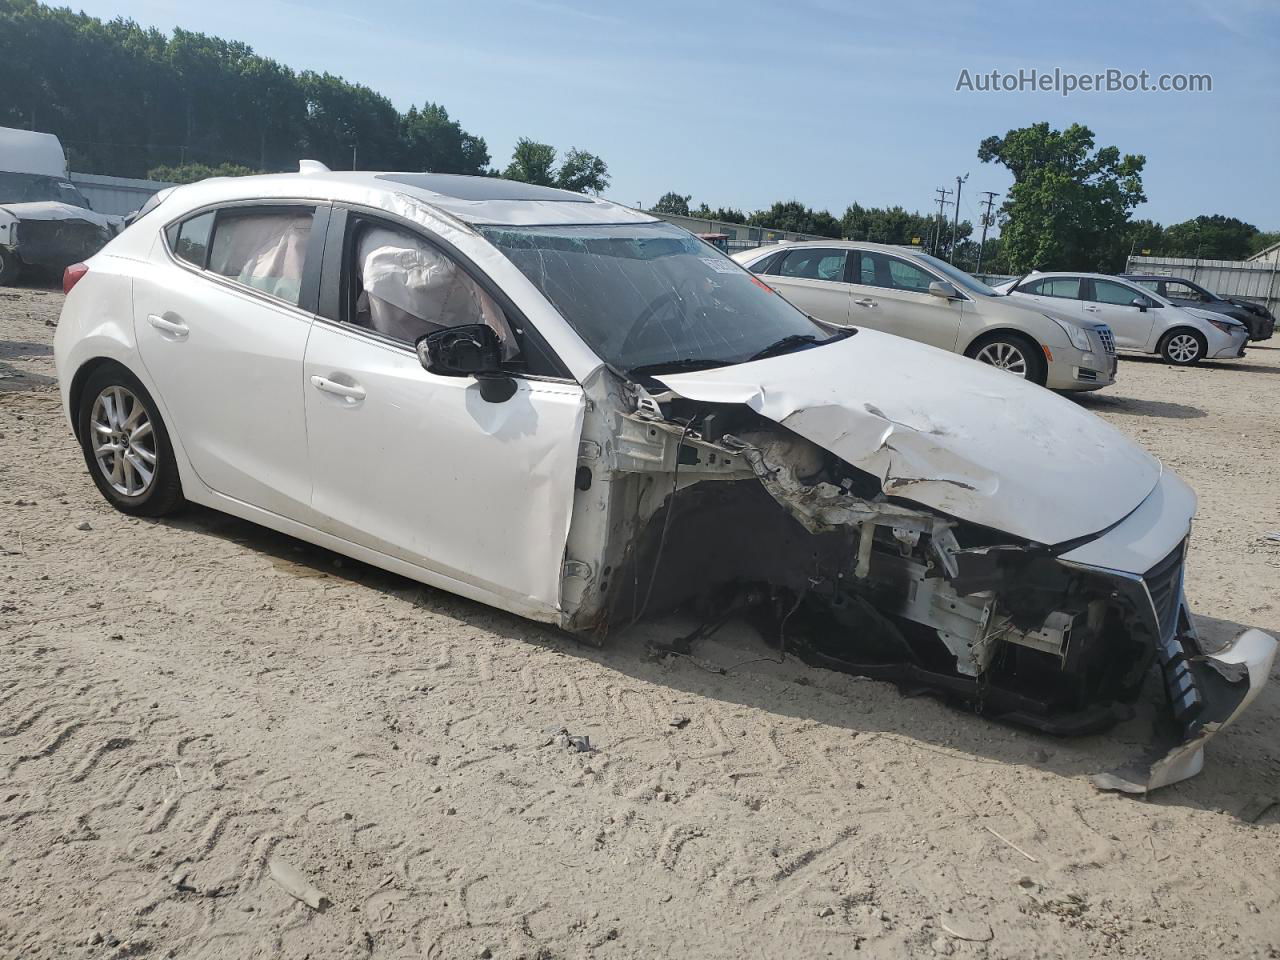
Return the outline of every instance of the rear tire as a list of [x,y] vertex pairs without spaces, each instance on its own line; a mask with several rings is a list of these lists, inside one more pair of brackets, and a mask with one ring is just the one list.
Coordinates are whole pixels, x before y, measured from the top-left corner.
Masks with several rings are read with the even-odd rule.
[[965,355],[978,361],[1006,371],[1042,386],[1047,382],[1047,363],[1042,348],[1029,337],[1014,332],[1000,332],[981,337],[971,344]]
[[107,363],[92,372],[83,387],[77,418],[79,438],[89,472],[104,498],[123,513],[136,516],[159,517],[177,511],[184,503],[176,459],[166,429],[153,400],[140,381],[124,367],[115,363]]
[[16,281],[21,271],[21,264],[14,252],[0,246],[0,286],[6,286]]
[[1186,328],[1181,328],[1170,331],[1163,336],[1158,347],[1158,351],[1166,363],[1177,366],[1189,366],[1201,362],[1207,352],[1207,342],[1204,336],[1197,331]]

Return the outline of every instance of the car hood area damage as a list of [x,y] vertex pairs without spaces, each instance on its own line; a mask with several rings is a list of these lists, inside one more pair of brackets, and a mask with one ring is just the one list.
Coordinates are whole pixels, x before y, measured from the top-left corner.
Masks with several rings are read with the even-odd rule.
[[7,227],[3,234],[9,245],[27,265],[58,269],[93,256],[114,236],[122,222],[122,218],[110,217],[82,207],[54,201],[32,201],[26,202],[0,203],[0,225]]
[[955,517],[1048,546],[1101,532],[1134,510],[1154,488],[1162,470],[1158,462],[1116,429],[1059,395],[962,357],[874,331],[860,330],[857,335],[821,348],[719,369],[657,378],[687,400],[743,404],[878,478],[886,495],[913,501]]
[[809,663],[897,683],[904,691],[927,691],[987,717],[1058,735],[1095,734],[1135,715],[1134,704],[1158,683],[1168,701],[1148,757],[1095,781],[1103,788],[1146,792],[1197,772],[1205,742],[1239,715],[1268,676],[1276,641],[1256,630],[1211,650],[1197,639],[1183,589],[1183,566],[1196,498],[1187,486],[1119,432],[1068,400],[970,360],[862,329],[852,337],[777,357],[689,373],[657,374],[645,386],[605,369],[589,380],[574,511],[566,549],[561,626],[594,638],[662,612],[683,611],[701,624],[670,647],[681,654],[732,618],[751,623],[767,641]]

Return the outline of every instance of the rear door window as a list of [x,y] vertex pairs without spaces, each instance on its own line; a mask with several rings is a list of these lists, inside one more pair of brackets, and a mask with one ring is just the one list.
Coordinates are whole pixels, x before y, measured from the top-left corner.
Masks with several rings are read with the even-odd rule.
[[771,272],[778,276],[837,282],[844,280],[847,251],[834,249],[804,248],[790,251],[783,257],[779,265]]
[[215,221],[207,270],[294,305],[299,302],[307,249],[315,213],[314,207],[306,206],[281,207],[237,207],[220,210]]
[[1034,295],[1067,299],[1081,299],[1081,279],[1077,277],[1053,277],[1037,280],[1022,285],[1017,289],[1022,292]]

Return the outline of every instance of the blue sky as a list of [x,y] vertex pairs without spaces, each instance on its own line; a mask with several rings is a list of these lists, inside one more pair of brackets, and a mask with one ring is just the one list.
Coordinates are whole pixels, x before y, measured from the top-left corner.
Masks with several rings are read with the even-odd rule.
[[[200,5],[142,0],[89,0],[77,6],[103,19],[119,15],[168,30],[178,26],[241,41],[297,69],[327,70],[385,93],[400,109],[428,100],[443,103],[467,130],[485,137],[495,163],[504,166],[518,136],[587,149],[606,158],[614,181],[607,195],[621,202],[650,204],[667,189],[750,211],[778,199],[797,199],[840,215],[850,202],[927,209],[934,189],[967,172],[960,215],[976,220],[980,190],[1006,192],[1011,180],[1003,168],[978,162],[975,151],[983,137],[1044,119],[1059,127],[1082,121],[1105,143],[1148,157],[1144,180],[1149,201],[1136,214],[1169,223],[1204,213],[1234,215],[1266,229],[1280,229],[1280,2],[1273,0],[1035,3],[832,0],[651,0],[627,2],[560,0],[477,0],[473,2],[236,0]],[[1106,70],[1212,74],[1212,93],[957,93],[959,73],[1056,68],[1085,74]]]

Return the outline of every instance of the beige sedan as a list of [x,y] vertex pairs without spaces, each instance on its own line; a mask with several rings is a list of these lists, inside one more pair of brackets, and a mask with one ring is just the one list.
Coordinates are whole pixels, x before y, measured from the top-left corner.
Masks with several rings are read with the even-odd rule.
[[1092,391],[1115,382],[1116,362],[1113,337],[1106,324],[1084,322],[1062,313],[1007,297],[946,262],[910,248],[860,242],[831,240],[779,244],[736,253],[733,259],[761,275],[787,299],[816,318],[835,325],[868,327],[967,356],[1056,390]]

